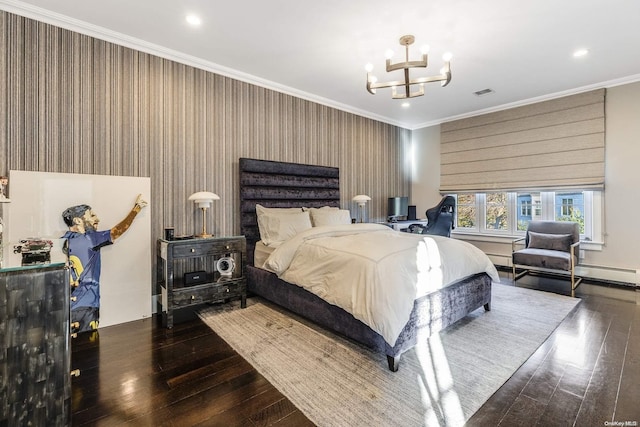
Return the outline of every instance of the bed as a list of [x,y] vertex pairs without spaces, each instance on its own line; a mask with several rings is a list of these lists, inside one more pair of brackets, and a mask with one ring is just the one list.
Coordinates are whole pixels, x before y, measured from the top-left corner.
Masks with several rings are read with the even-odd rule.
[[492,278],[486,271],[474,273],[443,288],[415,299],[408,320],[393,343],[388,343],[383,336],[345,310],[296,285],[282,280],[274,272],[257,267],[254,263],[256,254],[263,259],[270,255],[262,245],[256,212],[256,205],[272,208],[305,208],[340,207],[340,192],[339,169],[331,167],[242,158],[239,162],[241,230],[247,241],[247,282],[248,292],[262,297],[312,321],[319,325],[356,341],[372,349],[386,354],[389,370],[397,371],[402,353],[415,346],[418,338],[431,335],[454,323],[480,307],[490,311]]

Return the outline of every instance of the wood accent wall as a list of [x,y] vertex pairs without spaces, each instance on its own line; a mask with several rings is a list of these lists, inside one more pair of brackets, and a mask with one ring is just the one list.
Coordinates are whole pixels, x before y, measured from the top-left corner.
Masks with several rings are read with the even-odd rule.
[[486,191],[525,189],[533,190],[571,188],[600,188],[604,187],[605,159],[605,88],[587,92],[441,124],[441,192]]
[[238,158],[243,157],[340,167],[342,207],[355,209],[350,197],[364,193],[372,197],[368,212],[371,219],[384,219],[388,196],[409,195],[410,185],[405,156],[409,151],[411,131],[256,86],[9,13],[0,11],[0,175],[15,170],[151,177],[152,195],[146,195],[152,210],[152,245],[165,226],[174,226],[178,235],[191,234],[201,229],[201,215],[186,198],[195,191],[208,190],[221,196],[208,214],[207,230],[219,235],[234,235],[240,232],[239,205]]

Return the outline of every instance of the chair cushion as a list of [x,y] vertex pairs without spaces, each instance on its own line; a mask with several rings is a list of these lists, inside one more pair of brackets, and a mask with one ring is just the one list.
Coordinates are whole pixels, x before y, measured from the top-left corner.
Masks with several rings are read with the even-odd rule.
[[568,234],[551,234],[528,231],[529,239],[528,248],[544,249],[558,251],[570,252],[570,248],[573,241],[572,235]]
[[515,252],[512,254],[513,263],[517,265],[523,265],[543,268],[571,271],[571,254],[568,252],[553,250],[533,248],[526,248]]

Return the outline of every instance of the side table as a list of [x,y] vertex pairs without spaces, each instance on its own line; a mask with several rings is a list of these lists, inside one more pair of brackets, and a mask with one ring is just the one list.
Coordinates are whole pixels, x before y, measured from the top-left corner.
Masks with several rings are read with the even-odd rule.
[[241,308],[246,308],[246,241],[244,236],[194,238],[168,241],[160,238],[157,243],[157,283],[161,297],[160,301],[163,327],[172,328],[174,323],[174,310],[204,303],[225,302],[232,299],[241,298]]

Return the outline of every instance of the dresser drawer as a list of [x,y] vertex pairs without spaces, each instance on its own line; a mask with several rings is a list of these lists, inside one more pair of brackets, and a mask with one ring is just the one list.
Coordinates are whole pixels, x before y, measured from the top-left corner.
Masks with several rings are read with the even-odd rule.
[[241,297],[246,290],[246,286],[244,280],[234,280],[230,281],[225,281],[218,283],[213,283],[188,287],[173,290],[173,305],[177,307],[181,307],[208,302],[213,302],[222,301],[230,298]]

